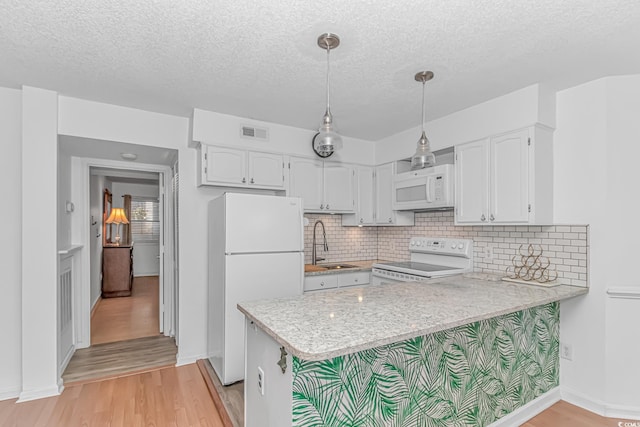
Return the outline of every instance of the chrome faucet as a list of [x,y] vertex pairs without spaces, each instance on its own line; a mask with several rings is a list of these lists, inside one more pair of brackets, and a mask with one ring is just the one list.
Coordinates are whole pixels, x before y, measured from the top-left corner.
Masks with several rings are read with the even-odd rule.
[[325,228],[324,224],[321,220],[317,220],[314,225],[313,233],[312,250],[312,264],[315,265],[317,264],[317,260],[318,262],[326,259],[317,257],[316,245],[318,245],[316,242],[316,230],[319,223],[322,228],[323,241],[322,245],[325,252],[328,251],[328,247]]

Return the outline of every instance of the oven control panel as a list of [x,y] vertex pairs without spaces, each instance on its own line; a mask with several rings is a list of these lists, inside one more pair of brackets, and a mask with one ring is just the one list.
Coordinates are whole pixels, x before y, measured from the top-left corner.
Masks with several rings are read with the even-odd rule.
[[455,256],[470,257],[473,247],[473,241],[468,239],[443,238],[411,237],[409,247],[410,252],[427,253],[434,253],[445,255]]

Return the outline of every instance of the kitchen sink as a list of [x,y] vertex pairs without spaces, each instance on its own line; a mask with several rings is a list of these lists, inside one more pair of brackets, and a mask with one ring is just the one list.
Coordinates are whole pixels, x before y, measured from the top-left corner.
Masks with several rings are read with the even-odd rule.
[[357,268],[359,267],[355,265],[345,264],[323,264],[321,265],[317,265],[317,267],[320,267],[329,270],[346,269],[353,268]]

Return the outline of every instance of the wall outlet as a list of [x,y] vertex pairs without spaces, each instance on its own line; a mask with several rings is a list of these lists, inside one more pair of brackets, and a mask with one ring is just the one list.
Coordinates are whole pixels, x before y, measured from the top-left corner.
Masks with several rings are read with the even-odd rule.
[[261,395],[264,395],[264,380],[265,382],[264,372],[262,368],[260,367],[258,367],[258,379],[257,384]]
[[493,247],[489,246],[485,246],[484,249],[484,258],[488,260],[493,259]]
[[573,349],[571,344],[561,343],[560,344],[560,357],[567,360],[572,361],[573,355]]

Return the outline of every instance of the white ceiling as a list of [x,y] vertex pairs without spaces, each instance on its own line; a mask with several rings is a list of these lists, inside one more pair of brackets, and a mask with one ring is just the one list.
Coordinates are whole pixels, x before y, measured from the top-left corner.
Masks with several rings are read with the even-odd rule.
[[433,119],[540,81],[558,90],[607,75],[640,73],[640,2],[636,0],[401,0],[330,0],[310,2],[295,0],[168,0],[151,2],[146,0],[60,0],[56,1],[0,0],[0,86],[18,87],[22,84],[51,89],[66,95],[187,116],[193,107],[311,129],[318,126],[324,110],[326,52],[316,46],[316,36],[329,30],[340,35],[343,44],[332,53],[332,109],[340,133],[373,141],[420,124],[421,87],[412,79],[417,70],[432,69],[436,78],[427,84],[427,117]]

